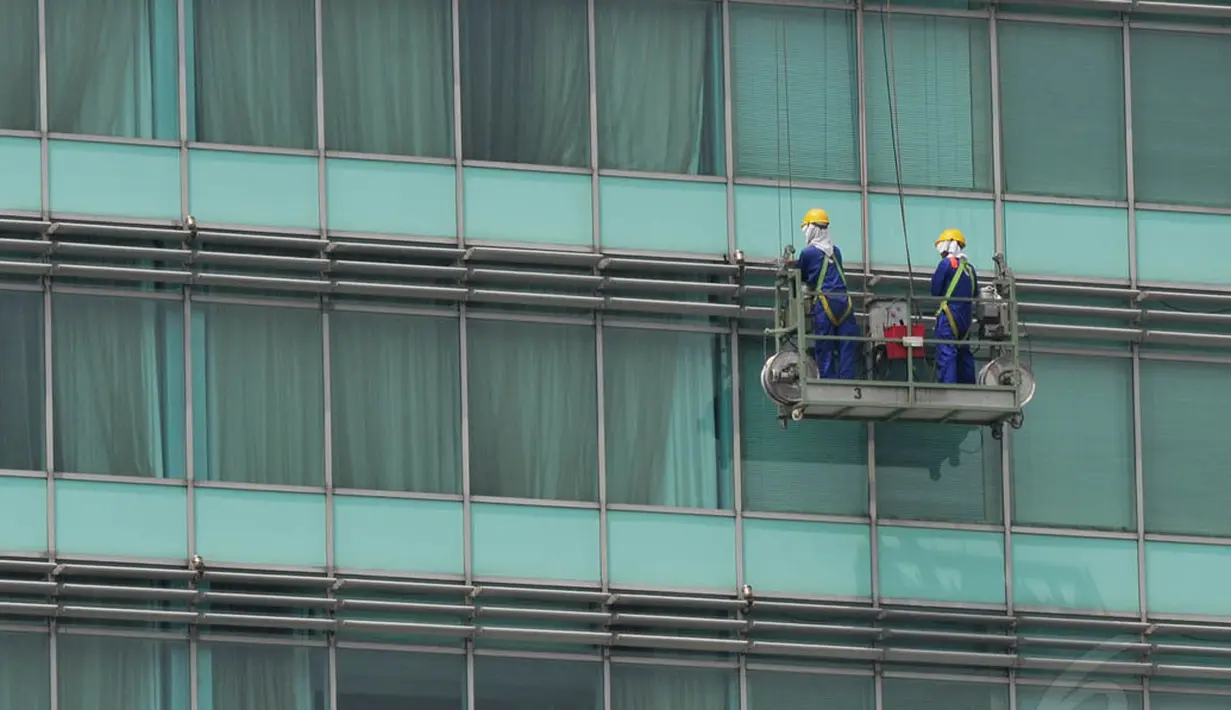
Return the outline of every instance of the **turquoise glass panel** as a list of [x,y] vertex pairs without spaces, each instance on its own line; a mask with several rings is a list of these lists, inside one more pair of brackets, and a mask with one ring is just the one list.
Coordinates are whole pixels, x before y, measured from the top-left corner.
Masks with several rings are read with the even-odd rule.
[[142,146],[77,141],[51,140],[49,144],[50,201],[52,213],[98,216],[175,220],[181,218],[180,153],[176,147]]
[[1114,208],[1006,202],[1004,206],[1004,223],[1007,255],[1014,270],[1020,274],[1129,280],[1128,220],[1127,209]]
[[1145,550],[1146,592],[1148,611],[1152,614],[1190,615],[1231,617],[1231,596],[1214,591],[1231,588],[1231,547],[1224,546],[1147,541]]
[[318,170],[317,159],[309,156],[279,155],[208,150],[191,150],[189,154],[189,212],[201,224],[319,229]]
[[724,254],[728,252],[725,184],[611,177],[602,177],[599,185],[602,250],[642,250],[684,253]]
[[[1152,689],[1150,695],[1150,710],[1225,710],[1230,703],[1226,695],[1198,694],[1190,692],[1184,693],[1164,692]],[[1226,688],[1219,683],[1216,687],[1214,681],[1208,681],[1210,689],[1217,688],[1221,690]]]
[[188,557],[187,532],[186,488],[180,486],[69,480],[58,480],[55,487],[56,507],[56,545],[58,554],[183,560]]
[[744,582],[753,586],[757,593],[798,597],[871,597],[871,580],[870,532],[868,525],[859,525],[806,521],[745,518],[743,530]]
[[425,237],[456,237],[457,228],[455,167],[442,165],[330,158],[327,162],[326,175],[328,228],[332,231],[340,231]]
[[745,252],[747,257],[771,259],[780,256],[786,244],[794,244],[798,251],[804,244],[799,224],[805,212],[814,207],[824,208],[830,216],[830,233],[835,243],[842,251],[844,263],[849,271],[855,264],[862,264],[862,198],[858,192],[827,191],[742,185],[736,185],[734,189],[736,246]]
[[529,244],[593,247],[593,221],[591,179],[588,175],[477,168],[464,168],[465,237],[469,240],[518,242]]
[[474,503],[471,510],[472,540],[472,571],[476,577],[598,583],[600,579],[599,511],[594,509]]
[[[992,269],[992,257],[995,251],[994,206],[992,201],[972,199],[906,196],[905,205],[912,265],[916,269],[932,271],[940,259],[933,244],[941,232],[949,228],[961,229],[967,240],[966,252],[975,269]],[[906,267],[906,251],[903,233],[901,209],[896,195],[872,194],[869,198],[869,242],[873,267]]]
[[[1075,687],[1059,683],[1048,685],[1024,685],[1019,681],[1016,687],[1017,710],[1140,710],[1143,706],[1142,692],[1124,689],[1118,685],[1097,686],[1080,684]],[[1154,705],[1152,696],[1151,706],[1153,710]]]
[[0,211],[39,212],[42,208],[41,185],[41,150],[40,141],[36,138],[7,137],[0,136],[0,165],[4,166],[0,173]]
[[281,566],[317,567],[325,565],[325,496],[321,494],[202,488],[195,489],[196,552],[206,560],[222,563],[257,564]]
[[457,575],[464,574],[463,510],[461,501],[453,501],[366,497],[339,495],[334,497],[334,565],[343,569],[360,571]]
[[0,552],[45,553],[47,549],[47,515],[46,480],[39,478],[7,477],[0,476]]
[[728,517],[612,510],[608,514],[608,559],[610,582],[615,587],[647,587],[677,589],[710,589],[733,590],[736,582],[734,518]]
[[1016,606],[1063,610],[1137,613],[1139,609],[1137,580],[1138,574],[1136,541],[1018,534],[1012,535],[1014,600]]
[[878,530],[880,596],[885,599],[913,600],[1001,605],[1005,604],[1004,537],[1000,532],[989,532],[881,526]]
[[[1231,262],[1226,255],[1227,236],[1231,229],[1231,216],[1138,210],[1136,214],[1136,238],[1139,280],[1143,282],[1224,285],[1231,284]],[[1183,243],[1184,249],[1175,249],[1178,243]]]

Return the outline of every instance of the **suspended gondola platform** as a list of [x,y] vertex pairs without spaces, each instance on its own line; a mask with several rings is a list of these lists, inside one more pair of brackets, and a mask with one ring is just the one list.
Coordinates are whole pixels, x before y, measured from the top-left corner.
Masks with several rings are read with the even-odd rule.
[[[975,319],[965,342],[983,363],[973,384],[937,384],[927,363],[936,345],[956,342],[929,337],[941,299],[930,295],[851,292],[861,327],[860,336],[822,336],[811,332],[811,309],[818,296],[805,285],[794,258],[794,247],[787,246],[779,263],[775,284],[774,326],[765,330],[774,350],[762,369],[761,382],[766,393],[777,406],[781,422],[807,420],[909,421],[989,426],[998,439],[1005,423],[1017,429],[1024,423],[1023,409],[1034,395],[1035,381],[1028,364],[1021,359],[1017,296],[1013,275],[1002,255],[996,255],[994,276],[982,276],[974,307]],[[813,356],[814,344],[823,340],[854,340],[859,343],[861,372],[858,380],[822,379]]]

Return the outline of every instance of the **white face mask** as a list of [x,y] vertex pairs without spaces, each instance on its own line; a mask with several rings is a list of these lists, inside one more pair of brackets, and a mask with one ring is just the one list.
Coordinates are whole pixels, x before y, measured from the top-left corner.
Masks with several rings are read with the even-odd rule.
[[959,257],[964,257],[960,244],[954,240],[948,240],[937,243],[936,248],[938,252],[942,257],[948,256]]
[[802,230],[808,245],[815,246],[828,256],[832,256],[833,252],[833,245],[828,233],[828,229],[815,224],[808,224]]

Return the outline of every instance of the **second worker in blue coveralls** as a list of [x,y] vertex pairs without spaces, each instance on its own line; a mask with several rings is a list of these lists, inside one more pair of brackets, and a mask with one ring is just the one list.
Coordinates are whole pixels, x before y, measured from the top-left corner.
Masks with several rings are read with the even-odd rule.
[[[942,298],[936,314],[935,338],[940,339],[962,341],[967,339],[972,322],[974,304],[972,300],[978,292],[977,276],[974,267],[970,265],[964,251],[966,244],[965,236],[958,229],[946,229],[938,238],[935,244],[941,258],[931,280],[931,296]],[[975,361],[969,343],[951,344],[939,343],[936,347],[937,382],[951,384],[976,384]]]
[[[826,210],[813,208],[807,212],[801,224],[806,243],[799,256],[798,263],[805,284],[817,294],[813,307],[813,334],[855,337],[860,334],[847,289],[841,252],[832,242],[828,232],[829,220]],[[817,340],[815,344],[815,359],[821,378],[857,379],[857,340]],[[833,354],[837,349],[838,361],[835,369]]]

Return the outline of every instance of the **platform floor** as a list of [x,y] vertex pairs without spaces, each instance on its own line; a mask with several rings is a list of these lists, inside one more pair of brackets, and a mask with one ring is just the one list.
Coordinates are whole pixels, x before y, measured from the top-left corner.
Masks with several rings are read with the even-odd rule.
[[1015,388],[968,385],[942,385],[931,383],[909,383],[893,381],[846,381],[829,380],[822,382],[810,382],[805,385],[803,402],[786,410],[802,409],[802,419],[944,422],[973,425],[989,425],[1004,421],[1021,412]]

